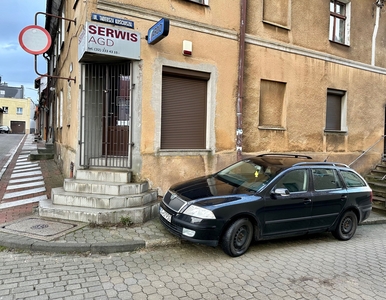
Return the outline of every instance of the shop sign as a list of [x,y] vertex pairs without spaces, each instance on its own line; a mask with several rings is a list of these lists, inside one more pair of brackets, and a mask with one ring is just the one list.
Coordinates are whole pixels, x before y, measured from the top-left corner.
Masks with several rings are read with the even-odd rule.
[[86,22],[85,26],[85,30],[80,33],[78,40],[78,59],[81,60],[85,53],[102,54],[100,55],[111,56],[140,60],[140,41],[141,37],[139,32],[130,30],[123,30],[120,28]]
[[148,34],[146,37],[148,44],[155,44],[167,36],[169,32],[169,23],[170,25],[169,19],[164,18],[160,20],[148,30]]

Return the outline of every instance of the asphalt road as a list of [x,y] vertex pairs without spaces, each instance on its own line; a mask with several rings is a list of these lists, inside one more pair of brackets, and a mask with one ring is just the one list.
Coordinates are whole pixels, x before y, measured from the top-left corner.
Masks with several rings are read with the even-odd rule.
[[0,134],[0,180],[1,178],[5,167],[10,157],[14,154],[17,149],[18,146],[24,137],[26,135],[22,134]]
[[0,253],[0,299],[177,299],[181,300],[196,299],[363,299],[385,299],[386,291],[386,283],[384,279],[386,275],[386,225],[375,225],[359,226],[356,234],[352,240],[344,242],[335,239],[329,233],[289,239],[284,239],[254,244],[246,254],[237,258],[230,258],[219,249],[196,245],[188,243],[178,246],[109,255],[70,255],[10,252],[6,250]]

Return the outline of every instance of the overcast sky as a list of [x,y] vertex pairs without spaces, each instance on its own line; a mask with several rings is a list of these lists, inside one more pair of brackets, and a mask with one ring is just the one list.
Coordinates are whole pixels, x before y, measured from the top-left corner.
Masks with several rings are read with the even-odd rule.
[[[35,24],[35,16],[36,12],[45,12],[46,6],[46,0],[0,0],[0,75],[2,82],[6,82],[10,86],[20,87],[22,84],[25,88],[25,97],[29,97],[36,102],[38,95],[36,90],[32,90],[34,87],[34,80],[40,76],[35,73],[35,56],[24,51],[19,44],[19,34],[24,27]],[[38,72],[42,74],[46,72],[46,61],[41,54],[37,56],[38,66]],[[45,27],[45,15],[38,15],[38,25]]]

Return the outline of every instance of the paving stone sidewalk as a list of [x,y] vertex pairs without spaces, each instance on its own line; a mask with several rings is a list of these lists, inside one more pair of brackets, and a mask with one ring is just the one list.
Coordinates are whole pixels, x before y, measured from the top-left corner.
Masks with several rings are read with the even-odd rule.
[[[55,220],[46,220],[40,219],[36,212],[38,202],[32,202],[27,205],[23,205],[2,209],[0,203],[0,246],[19,249],[52,252],[77,252],[106,253],[122,252],[131,251],[142,248],[167,246],[180,244],[181,240],[174,237],[164,228],[158,219],[151,220],[141,225],[126,228],[112,227],[96,227],[85,224],[80,224],[73,230],[67,231],[63,229],[63,234],[59,234],[55,239],[38,238],[34,235],[29,234],[32,228],[23,228],[24,221],[30,218],[34,223],[39,222],[35,226],[39,229],[47,228],[47,222],[56,222],[59,229],[61,225],[69,225],[65,221]],[[51,198],[51,189],[62,186],[64,178],[58,166],[55,161],[52,159],[38,161],[39,168],[44,181],[45,191],[37,193],[34,197],[42,197]],[[0,200],[4,197],[7,184],[3,182],[11,180],[11,175],[16,167],[16,163],[21,156],[26,155],[22,153],[23,142],[8,167],[1,181],[2,185],[0,191]],[[386,223],[386,212],[373,210],[368,220],[360,225],[368,225]],[[31,140],[31,136],[27,136],[24,142]],[[9,199],[15,201],[24,201],[16,196],[17,200]],[[43,143],[35,147],[44,147]]]

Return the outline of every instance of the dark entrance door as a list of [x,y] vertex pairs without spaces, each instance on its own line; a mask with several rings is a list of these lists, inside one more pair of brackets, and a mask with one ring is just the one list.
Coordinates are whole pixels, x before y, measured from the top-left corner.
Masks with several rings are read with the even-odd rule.
[[131,152],[129,147],[131,138],[130,126],[131,118],[131,104],[130,63],[112,63],[108,64],[89,64],[82,66],[82,75],[84,76],[82,109],[82,140],[81,142],[83,159],[81,163],[85,166],[131,167],[129,165]]
[[106,66],[106,75],[105,97],[103,107],[103,132],[104,130],[102,145],[102,154],[117,156],[128,156],[129,123],[129,111],[130,107],[129,102],[130,99],[129,94],[130,79],[128,74],[122,74],[122,70],[114,66]]

